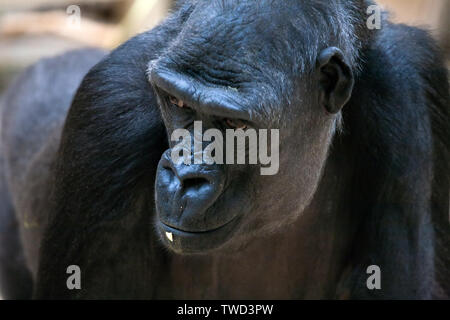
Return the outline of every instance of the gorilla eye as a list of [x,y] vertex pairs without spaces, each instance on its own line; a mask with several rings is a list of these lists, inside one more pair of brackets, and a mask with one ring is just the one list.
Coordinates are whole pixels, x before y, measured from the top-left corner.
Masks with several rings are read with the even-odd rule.
[[236,119],[226,119],[226,124],[230,127],[234,129],[240,129],[244,130],[248,128],[248,126],[244,121]]
[[181,100],[175,97],[171,96],[169,96],[169,99],[170,103],[176,106],[181,108],[185,107],[184,102]]

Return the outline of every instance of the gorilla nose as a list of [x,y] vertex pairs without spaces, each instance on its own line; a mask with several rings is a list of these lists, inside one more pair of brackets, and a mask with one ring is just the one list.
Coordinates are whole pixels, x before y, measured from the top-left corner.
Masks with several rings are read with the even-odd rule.
[[216,228],[221,226],[221,222],[213,217],[206,217],[206,211],[213,205],[224,189],[224,175],[218,166],[214,165],[195,164],[187,165],[183,163],[179,164],[173,163],[170,157],[170,153],[166,152],[162,157],[159,165],[156,182],[157,210],[160,218],[162,222],[174,228],[190,232],[201,232]]
[[181,182],[181,185],[185,193],[196,192],[200,191],[203,188],[207,188],[210,182],[206,179],[201,177],[188,177],[180,175],[178,175],[179,178]]
[[168,169],[173,171],[173,173],[178,180],[180,184],[182,190],[186,193],[196,193],[203,189],[208,188],[210,184],[214,184],[214,181],[209,181],[213,178],[208,174],[202,174],[199,169],[200,168],[195,168],[191,166],[186,166],[183,165],[171,167]]

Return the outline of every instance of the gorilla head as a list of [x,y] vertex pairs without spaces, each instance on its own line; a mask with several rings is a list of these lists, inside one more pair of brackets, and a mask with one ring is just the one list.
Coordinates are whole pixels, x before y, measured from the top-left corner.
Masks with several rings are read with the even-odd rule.
[[[177,253],[203,253],[226,245],[243,243],[251,236],[276,229],[298,217],[311,200],[319,182],[333,134],[339,125],[342,107],[348,102],[352,91],[357,45],[349,34],[340,31],[323,33],[319,30],[328,30],[334,22],[334,31],[347,24],[337,19],[331,23],[319,15],[311,15],[312,6],[299,1],[277,2],[275,7],[272,1],[233,1],[206,1],[193,10],[179,34],[159,58],[149,64],[149,78],[158,96],[161,112],[169,138],[176,129],[187,129],[193,137],[194,121],[202,121],[203,130],[214,128],[223,132],[227,129],[279,129],[279,173],[268,176],[260,175],[260,165],[196,164],[175,163],[170,155],[177,142],[169,141],[170,150],[165,151],[159,163],[156,181],[157,226],[164,243]],[[343,53],[338,47],[350,49]],[[321,9],[316,2],[314,10]]]

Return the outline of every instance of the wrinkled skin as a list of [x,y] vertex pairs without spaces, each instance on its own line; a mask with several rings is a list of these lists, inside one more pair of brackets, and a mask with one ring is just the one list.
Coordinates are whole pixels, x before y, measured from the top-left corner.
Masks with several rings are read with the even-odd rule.
[[[34,154],[13,153],[11,148],[25,149],[27,139],[19,118],[9,111],[36,107],[17,98],[30,90],[25,84],[40,77],[41,70],[32,70],[6,93],[2,107],[3,123],[18,123],[2,127],[2,175],[8,208],[2,210],[2,220],[19,225],[3,233],[18,247],[21,234],[24,254],[16,267],[33,272],[7,284],[25,283],[20,295],[27,296],[33,281],[36,298],[385,298],[442,298],[449,294],[448,215],[450,117],[447,73],[433,41],[421,30],[387,23],[381,30],[368,30],[365,23],[368,1],[255,1],[182,0],[172,15],[158,27],[133,38],[100,60],[101,54],[84,51],[77,53],[87,74],[78,88],[81,77],[65,77],[57,84],[66,90],[55,90],[73,103],[64,102],[54,121],[55,130],[34,144]],[[260,165],[175,164],[170,155],[176,143],[169,138],[175,129],[185,128],[192,133],[194,121],[202,121],[203,130],[237,128],[243,123],[250,129],[280,129],[279,173],[271,176],[260,175]],[[82,290],[68,290],[66,268],[74,263],[82,269]],[[382,290],[368,290],[366,267],[376,264],[382,269]],[[20,197],[19,171],[30,172],[23,180],[34,182],[33,192]],[[50,59],[44,68],[69,76],[70,69],[55,66]],[[16,258],[17,253],[2,249],[2,262]],[[8,270],[2,270],[4,279],[10,279]],[[74,56],[66,55],[59,59],[74,60]],[[39,124],[38,107],[33,114]],[[47,89],[35,83],[36,91]],[[37,217],[30,227],[29,217]]]
[[[280,43],[273,41],[261,51],[260,44],[267,43],[266,39],[277,39],[281,29],[287,38],[292,40],[298,32],[293,26],[282,28],[284,19],[295,21],[300,6],[277,9],[269,3],[255,13],[253,4],[243,4],[238,8],[242,18],[234,23],[228,23],[237,17],[234,6],[226,7],[213,2],[195,8],[180,34],[164,53],[150,64],[149,73],[151,83],[157,90],[165,126],[170,138],[174,129],[189,128],[193,137],[193,121],[202,121],[204,130],[214,128],[223,130],[228,127],[224,119],[237,119],[246,122],[249,127],[256,129],[280,129],[280,171],[274,176],[260,176],[258,166],[216,165],[185,165],[175,166],[170,159],[170,149],[165,153],[159,167],[156,179],[156,205],[163,238],[166,231],[174,232],[176,236],[174,243],[166,242],[179,252],[195,252],[217,247],[232,237],[241,242],[254,233],[270,232],[279,226],[294,221],[309,203],[317,187],[339,115],[328,113],[325,107],[320,105],[319,95],[323,92],[313,89],[321,85],[320,77],[325,75],[319,71],[307,76],[300,69],[300,59],[296,53],[301,50],[301,42]],[[185,102],[187,106],[179,109],[168,101],[168,96],[175,97]],[[347,79],[338,79],[350,88],[345,94],[350,94],[352,85],[352,74],[348,71]],[[349,99],[339,92],[331,92],[329,99]],[[326,60],[327,67],[341,70],[341,66]],[[327,60],[337,57],[338,52],[329,52]],[[347,67],[343,57],[338,57],[343,69]],[[273,65],[274,56],[285,63]],[[193,233],[204,233],[212,230],[217,231],[197,236]],[[277,199],[277,201],[258,201],[258,199]],[[170,141],[169,146],[173,147],[176,142]],[[268,118],[267,114],[278,114]],[[217,230],[224,226],[225,230]]]

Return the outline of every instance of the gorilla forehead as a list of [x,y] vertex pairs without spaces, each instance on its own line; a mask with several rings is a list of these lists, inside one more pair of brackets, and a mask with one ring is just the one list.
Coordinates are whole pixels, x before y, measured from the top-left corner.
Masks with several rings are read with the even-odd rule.
[[312,70],[315,65],[318,52],[324,48],[334,46],[342,49],[350,66],[358,70],[359,62],[359,51],[372,36],[365,24],[366,1],[360,0],[257,0],[185,0],[191,7],[190,14],[177,37],[172,40],[167,49],[168,54],[182,67],[186,69],[192,68],[192,74],[201,74],[210,82],[215,79],[219,82],[241,83],[262,81],[266,83],[268,79],[278,78],[277,72],[291,78]]
[[284,5],[285,2],[263,0],[258,2],[252,1],[198,1],[178,35],[159,58],[149,65],[149,69],[170,70],[175,73],[175,77],[195,80],[198,86],[225,88],[229,92],[224,95],[231,97],[252,114],[252,118],[258,118],[278,120],[282,113],[276,111],[291,104],[291,99],[297,88],[303,69],[301,49],[298,44],[302,42],[298,30],[293,23],[298,15],[298,1],[287,1],[290,5]]
[[[282,74],[287,75],[293,69],[295,56],[295,38],[294,33],[298,33],[289,21],[293,18],[292,10],[288,10],[280,1],[219,1],[199,1],[177,38],[172,43],[167,52],[167,56],[185,70],[202,77],[207,81],[230,86],[237,84],[241,86],[249,82],[265,82],[269,79],[277,78]],[[297,1],[287,1],[293,6]],[[280,72],[279,76],[273,73]]]

